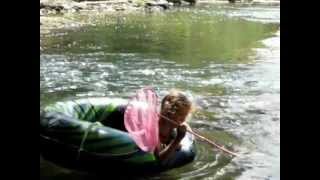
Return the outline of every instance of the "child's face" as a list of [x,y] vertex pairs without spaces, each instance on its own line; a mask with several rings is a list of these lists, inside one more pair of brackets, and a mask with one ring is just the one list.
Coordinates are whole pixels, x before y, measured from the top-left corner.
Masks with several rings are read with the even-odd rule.
[[[165,119],[161,118],[159,122],[159,134],[160,142],[164,143],[168,143],[170,140],[170,136],[173,129],[178,127],[178,126],[172,123]],[[176,121],[179,125],[185,122],[186,118],[188,114],[187,112],[187,114],[180,116],[179,116],[172,120]]]
[[[162,131],[162,133],[167,133],[173,130],[173,129],[178,127],[178,126],[172,123],[165,119],[161,118],[159,124],[160,128],[159,126],[160,135]],[[180,114],[175,116],[175,118],[170,119],[174,121],[177,122],[179,125],[185,122],[186,118],[188,115],[188,111],[187,111],[185,112],[184,112]]]

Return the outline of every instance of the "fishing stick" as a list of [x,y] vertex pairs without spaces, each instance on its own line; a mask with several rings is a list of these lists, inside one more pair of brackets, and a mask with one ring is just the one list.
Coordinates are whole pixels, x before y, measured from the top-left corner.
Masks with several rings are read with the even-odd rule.
[[[225,152],[234,156],[238,156],[239,155],[235,153],[230,151],[225,148],[220,146],[211,140],[195,132],[191,129],[188,129],[187,127],[187,131],[192,134],[199,138],[200,139],[217,148],[224,152]],[[178,123],[160,114],[157,114],[161,117],[165,119],[173,124],[177,126],[181,126]]]

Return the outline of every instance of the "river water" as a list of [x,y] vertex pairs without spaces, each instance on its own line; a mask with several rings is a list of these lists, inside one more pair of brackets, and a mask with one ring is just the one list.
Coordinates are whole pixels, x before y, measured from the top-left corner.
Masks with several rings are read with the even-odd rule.
[[[198,109],[189,123],[192,127],[208,137],[238,152],[240,156],[232,159],[202,143],[197,143],[198,153],[194,162],[181,168],[176,169],[151,177],[138,177],[138,179],[238,179],[242,180],[253,179],[280,179],[280,7],[268,6],[224,5],[201,4],[194,8],[181,8],[162,13],[145,14],[141,13],[126,15],[103,16],[93,20],[92,25],[72,30],[59,30],[49,36],[41,37],[43,49],[40,55],[40,97],[42,106],[61,100],[89,97],[99,97],[103,96],[128,98],[138,89],[149,84],[156,87],[158,93],[161,98],[172,88],[177,88],[186,92]],[[40,157],[40,179],[103,179],[61,168],[46,161]]]

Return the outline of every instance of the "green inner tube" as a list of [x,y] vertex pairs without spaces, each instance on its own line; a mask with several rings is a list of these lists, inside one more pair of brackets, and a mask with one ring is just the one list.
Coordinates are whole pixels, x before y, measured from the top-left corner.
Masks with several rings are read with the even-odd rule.
[[181,150],[177,151],[175,157],[165,162],[159,162],[153,153],[143,152],[130,137],[128,133],[112,127],[103,125],[102,121],[106,124],[113,124],[112,122],[119,122],[123,124],[123,118],[114,116],[119,107],[127,105],[127,101],[122,99],[98,98],[90,98],[56,103],[46,107],[40,117],[40,137],[41,153],[44,158],[65,167],[87,171],[105,172],[106,168],[120,168],[136,172],[157,171],[161,171],[185,165],[193,160],[196,154],[195,149],[194,137],[189,133],[182,141],[182,146]]

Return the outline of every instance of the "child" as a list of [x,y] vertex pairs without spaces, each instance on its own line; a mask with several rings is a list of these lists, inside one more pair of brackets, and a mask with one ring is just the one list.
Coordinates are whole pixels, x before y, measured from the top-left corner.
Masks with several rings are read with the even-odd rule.
[[[184,137],[186,133],[187,128],[191,128],[186,124],[186,118],[191,111],[192,107],[192,103],[188,99],[187,97],[180,92],[176,90],[172,90],[169,94],[164,97],[161,104],[161,109],[159,123],[159,135],[160,143],[156,149],[155,154],[159,159],[160,161],[164,161],[168,159],[173,155],[176,150],[180,148],[180,142]],[[175,121],[179,126],[175,125],[165,118]],[[177,129],[176,136],[174,137],[175,128]]]
[[[180,142],[184,137],[186,133],[187,128],[191,128],[186,124],[186,118],[190,113],[192,108],[192,104],[185,95],[181,92],[177,90],[171,90],[168,95],[164,97],[161,103],[160,117],[159,122],[159,137],[160,143],[154,152],[156,156],[161,161],[165,161],[169,159],[173,156],[175,151],[180,148]],[[124,113],[126,109],[126,105],[119,106],[101,122],[106,126],[112,127],[123,131],[127,131],[124,125]],[[175,122],[180,125],[178,126],[167,120],[167,118]]]

